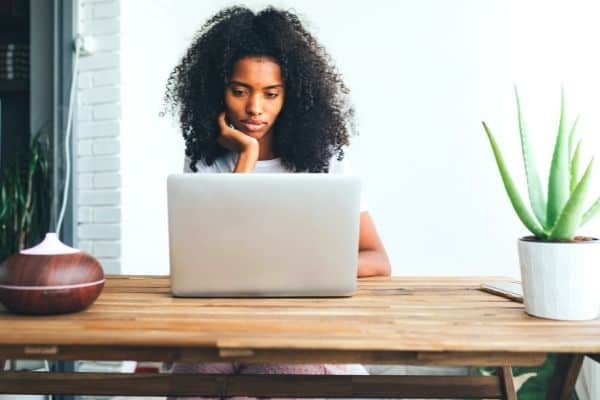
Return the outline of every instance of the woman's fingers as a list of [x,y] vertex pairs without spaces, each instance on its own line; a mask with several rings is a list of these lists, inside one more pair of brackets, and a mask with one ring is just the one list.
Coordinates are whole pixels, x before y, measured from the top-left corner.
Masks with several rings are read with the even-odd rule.
[[227,125],[226,116],[225,112],[219,113],[218,122],[220,129],[221,135],[233,140],[240,141],[238,140],[243,139],[244,134],[231,126]]
[[220,134],[218,138],[217,137],[217,142],[222,146],[232,151],[239,151],[239,147],[234,139],[234,134],[233,129],[228,126],[226,122],[226,112],[221,112],[218,117],[218,123],[220,130]]
[[226,114],[225,112],[221,112],[218,117],[218,121],[221,132],[224,132],[228,127],[226,121]]
[[250,147],[258,145],[258,141],[255,139],[232,127],[227,124],[225,112],[221,112],[218,117],[218,123],[221,133],[217,139],[218,143],[231,151],[240,152]]

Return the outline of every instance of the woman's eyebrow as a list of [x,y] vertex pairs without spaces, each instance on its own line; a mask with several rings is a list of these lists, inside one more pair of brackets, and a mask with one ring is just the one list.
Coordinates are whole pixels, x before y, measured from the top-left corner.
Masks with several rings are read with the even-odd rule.
[[[228,85],[237,85],[245,87],[250,89],[254,88],[252,86],[246,83],[238,81],[230,81]],[[263,87],[262,89],[272,89],[285,86],[282,84],[284,83],[277,83],[279,84],[275,84]]]

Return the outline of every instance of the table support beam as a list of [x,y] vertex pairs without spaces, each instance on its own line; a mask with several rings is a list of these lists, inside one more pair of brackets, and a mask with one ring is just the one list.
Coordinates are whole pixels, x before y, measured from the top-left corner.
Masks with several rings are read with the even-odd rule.
[[269,397],[388,398],[503,398],[503,390],[496,376],[399,376],[381,375],[377,376],[337,375],[241,375],[155,374],[78,373],[3,372],[0,376],[0,393],[57,394],[116,395],[158,396],[162,395],[228,397],[238,396]]
[[437,352],[407,351],[300,350],[280,349],[241,349],[232,350],[221,348],[185,348],[150,346],[110,346],[34,345],[0,345],[0,356],[9,359],[41,359],[46,358],[54,360],[94,360],[115,361],[124,360],[175,362],[223,362],[268,363],[346,363],[443,366],[486,366],[495,367],[499,365],[538,366],[544,363],[547,354],[541,353],[507,352],[453,352],[441,351]]

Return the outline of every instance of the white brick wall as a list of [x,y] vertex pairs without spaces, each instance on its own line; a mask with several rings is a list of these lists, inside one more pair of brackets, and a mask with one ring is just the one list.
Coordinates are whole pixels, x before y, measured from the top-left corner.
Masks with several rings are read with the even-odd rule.
[[77,220],[76,245],[83,250],[93,254],[102,264],[106,274],[120,273],[121,241],[121,223],[120,124],[120,0],[80,0],[79,5],[79,30],[81,34],[91,36],[97,45],[95,54],[79,59],[80,71],[78,81],[78,125],[76,143],[77,158],[76,165],[77,177],[75,184],[77,202],[75,216]]

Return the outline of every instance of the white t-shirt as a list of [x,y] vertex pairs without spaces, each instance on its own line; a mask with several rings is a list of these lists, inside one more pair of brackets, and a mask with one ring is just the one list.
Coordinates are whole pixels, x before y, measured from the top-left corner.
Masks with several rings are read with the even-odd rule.
[[[197,173],[230,173],[234,171],[239,154],[230,152],[218,158],[209,167],[204,161],[200,160],[196,162]],[[274,158],[276,159],[257,161],[254,173],[290,173],[291,171],[284,166],[280,158]],[[346,160],[338,161],[335,154],[330,161],[329,173],[340,174],[345,174],[354,175]],[[191,173],[190,161],[189,157],[185,157],[184,168],[184,173]],[[361,198],[360,211],[363,212],[367,211],[367,205],[364,199],[363,193],[361,191]]]

